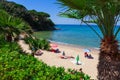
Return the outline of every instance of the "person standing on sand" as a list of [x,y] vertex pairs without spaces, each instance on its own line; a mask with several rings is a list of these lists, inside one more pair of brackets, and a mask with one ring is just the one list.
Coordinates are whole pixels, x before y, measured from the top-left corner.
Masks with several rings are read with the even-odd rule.
[[62,55],[65,56],[65,53],[64,50]]

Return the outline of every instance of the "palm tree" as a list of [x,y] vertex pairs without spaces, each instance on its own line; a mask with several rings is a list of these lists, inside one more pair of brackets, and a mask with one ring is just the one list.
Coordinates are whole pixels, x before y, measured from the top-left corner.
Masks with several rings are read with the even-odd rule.
[[31,31],[30,26],[21,19],[11,16],[6,12],[2,10],[0,10],[0,32],[5,35],[5,38],[8,39],[6,40],[11,42],[12,41],[12,37],[17,36],[22,32],[27,32]]
[[[85,23],[99,36],[101,40],[100,51],[99,61],[98,68],[98,79],[101,80],[120,80],[120,52],[118,48],[119,48],[118,42],[116,38],[118,33],[120,32],[120,27],[118,27],[116,26],[118,21],[119,21],[120,15],[120,0],[57,0],[59,4],[63,6],[65,11],[64,12],[60,12],[60,15],[66,17],[78,19],[82,19],[80,20]],[[96,32],[94,28],[90,25],[88,24],[90,23],[96,23],[102,34],[102,36],[101,37],[100,33]]]

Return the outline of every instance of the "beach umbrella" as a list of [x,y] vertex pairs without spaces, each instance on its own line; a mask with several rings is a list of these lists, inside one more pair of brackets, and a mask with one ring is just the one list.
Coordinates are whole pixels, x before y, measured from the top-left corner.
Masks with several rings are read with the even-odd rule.
[[91,50],[89,49],[84,49],[84,52],[91,52]]
[[58,45],[56,44],[51,43],[50,46],[52,49],[57,49],[58,47]]
[[57,48],[59,46],[56,44],[52,44],[51,42],[50,46],[53,48]]
[[79,55],[77,55],[76,60],[76,64],[80,64],[78,63],[79,61]]

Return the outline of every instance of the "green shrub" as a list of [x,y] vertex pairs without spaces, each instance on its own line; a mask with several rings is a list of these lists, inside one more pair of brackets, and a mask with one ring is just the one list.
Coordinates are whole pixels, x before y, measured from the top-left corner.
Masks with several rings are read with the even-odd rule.
[[35,51],[39,49],[48,50],[50,49],[50,46],[48,41],[44,39],[39,39],[35,38],[35,39],[32,37],[27,37],[26,39],[25,37],[25,42],[30,45],[30,48],[33,49],[33,47]]
[[[85,75],[84,73],[76,72],[73,74],[72,74],[69,72],[65,72],[65,69],[61,67],[55,68],[57,67],[53,66],[51,67],[41,61],[38,61],[37,59],[30,55],[25,55],[21,54],[18,52],[19,48],[19,46],[15,43],[5,43],[0,49],[0,79],[3,80],[79,80],[81,78],[85,80],[89,80],[90,78],[90,77]],[[12,48],[14,49],[10,50],[10,45],[14,46]],[[17,47],[17,48],[14,47],[18,46]]]

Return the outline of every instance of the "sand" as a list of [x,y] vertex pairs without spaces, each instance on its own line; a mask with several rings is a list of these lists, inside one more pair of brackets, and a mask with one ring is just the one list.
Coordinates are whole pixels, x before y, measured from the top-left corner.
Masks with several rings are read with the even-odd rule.
[[[42,60],[42,61],[50,66],[63,67],[67,70],[69,68],[79,70],[81,67],[82,69],[82,70],[84,73],[89,75],[90,77],[91,75],[91,79],[97,79],[97,67],[99,54],[99,50],[91,48],[90,50],[92,51],[87,54],[91,54],[94,58],[95,59],[89,59],[84,57],[84,48],[86,47],[81,47],[69,45],[57,43],[53,43],[56,44],[57,44],[59,49],[61,52],[62,53],[56,53],[48,51],[42,50],[43,52],[44,53],[40,56],[35,56],[38,60]],[[74,63],[70,61],[74,61],[76,59],[61,59],[60,56],[61,56],[63,51],[64,51],[66,56],[72,56],[76,58],[76,57],[78,54],[80,59],[79,61],[83,63],[81,65],[77,65]],[[23,48],[26,49],[28,49],[28,46],[24,45],[22,45]],[[18,42],[20,43],[20,46],[22,43],[22,41]],[[29,49],[28,52],[30,52]]]
[[19,40],[18,43],[20,45],[24,52],[32,54],[30,53],[32,53],[30,49],[28,44],[26,44],[24,40]]

